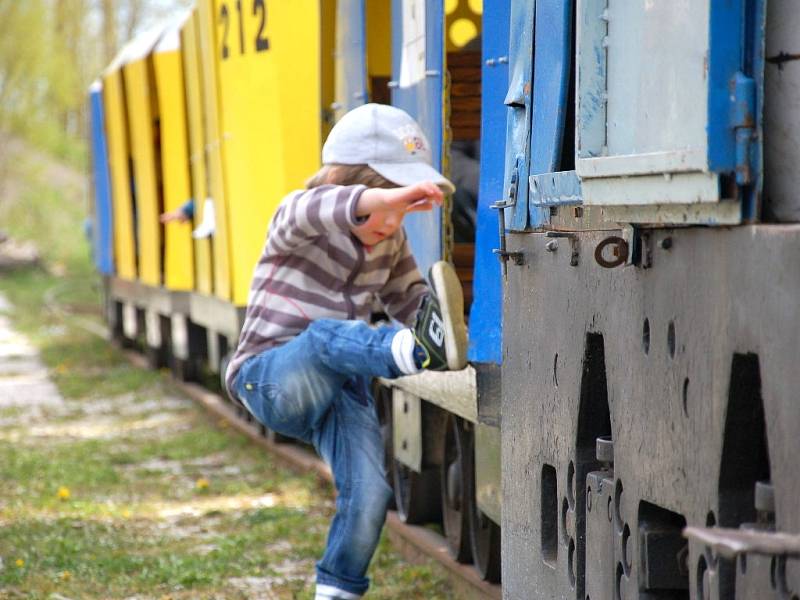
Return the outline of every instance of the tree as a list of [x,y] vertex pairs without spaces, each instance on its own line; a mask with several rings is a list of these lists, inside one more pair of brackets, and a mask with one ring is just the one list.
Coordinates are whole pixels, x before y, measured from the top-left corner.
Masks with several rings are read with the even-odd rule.
[[187,5],[187,0],[0,0],[0,137],[11,133],[24,136],[47,149],[62,154],[73,154],[86,136],[86,89],[117,53],[121,45],[154,21],[179,7]]

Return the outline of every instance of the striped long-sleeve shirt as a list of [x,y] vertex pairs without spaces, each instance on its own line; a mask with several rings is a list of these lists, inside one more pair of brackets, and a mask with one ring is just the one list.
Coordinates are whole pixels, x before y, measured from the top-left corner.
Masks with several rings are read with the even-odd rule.
[[272,220],[264,250],[256,266],[249,294],[246,314],[237,349],[228,367],[225,381],[230,392],[239,367],[250,357],[288,341],[304,330],[312,320],[321,318],[369,320],[375,296],[381,302],[388,315],[403,323],[411,324],[427,287],[419,272],[402,228],[373,247],[365,247],[350,231],[363,220],[356,215],[356,205],[366,186],[324,186],[291,193],[280,204]]

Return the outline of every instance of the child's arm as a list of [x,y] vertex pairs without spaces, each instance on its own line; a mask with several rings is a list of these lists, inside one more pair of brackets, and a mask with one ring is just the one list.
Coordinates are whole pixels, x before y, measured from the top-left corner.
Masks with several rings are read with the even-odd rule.
[[420,273],[403,231],[403,239],[402,246],[398,251],[387,282],[378,294],[379,298],[387,313],[393,318],[409,326],[413,325],[414,319],[420,303],[428,288]]
[[428,211],[435,205],[441,205],[443,200],[443,193],[440,188],[431,182],[421,182],[413,185],[391,189],[375,188],[368,189],[361,195],[356,208],[356,215],[360,217],[366,216],[374,212],[390,210],[401,210],[405,212]]
[[347,232],[359,224],[360,219],[355,212],[360,198],[367,189],[364,185],[344,186],[325,185],[300,192],[295,193],[284,200],[278,208],[271,222],[267,244],[267,252],[271,254],[285,255],[321,236],[334,231]]
[[367,188],[363,185],[345,186],[325,185],[294,194],[282,202],[272,220],[267,244],[269,253],[284,255],[320,236],[334,231],[347,232],[363,223],[364,218],[373,212],[400,209],[406,212],[430,210],[434,204],[441,205],[443,194],[437,186],[429,182],[391,189]]

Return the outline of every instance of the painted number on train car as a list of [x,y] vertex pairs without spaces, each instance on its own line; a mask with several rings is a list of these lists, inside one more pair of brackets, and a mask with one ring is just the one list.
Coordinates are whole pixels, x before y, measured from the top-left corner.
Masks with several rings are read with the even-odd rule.
[[[267,9],[265,0],[253,0],[251,14],[258,19],[258,30],[255,36],[253,46],[255,52],[263,52],[270,48],[269,38],[264,34],[267,20]],[[226,60],[232,55],[229,43],[231,24],[231,12],[227,3],[222,3],[220,7],[219,21],[222,28],[221,59]],[[238,36],[239,54],[244,55],[247,51],[244,26],[245,15],[242,0],[235,1],[236,9],[236,16],[238,23]]]

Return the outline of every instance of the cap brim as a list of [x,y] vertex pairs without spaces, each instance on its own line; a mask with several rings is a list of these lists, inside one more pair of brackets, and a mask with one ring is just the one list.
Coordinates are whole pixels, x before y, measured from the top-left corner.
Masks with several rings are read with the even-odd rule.
[[426,181],[430,181],[440,187],[443,192],[450,194],[455,193],[455,187],[452,182],[443,176],[434,168],[422,162],[405,162],[383,163],[373,163],[371,162],[367,165],[379,174],[379,175],[398,185],[403,186],[411,185]]

